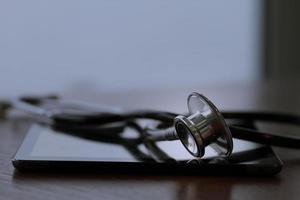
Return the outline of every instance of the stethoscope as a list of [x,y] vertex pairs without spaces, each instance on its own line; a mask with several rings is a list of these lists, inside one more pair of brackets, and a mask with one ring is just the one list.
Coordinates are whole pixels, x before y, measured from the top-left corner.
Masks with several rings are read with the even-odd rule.
[[[204,156],[206,147],[210,146],[217,152],[219,156],[226,157],[230,156],[233,150],[233,138],[251,141],[263,144],[291,148],[300,148],[300,138],[285,135],[281,135],[264,132],[258,130],[251,125],[254,121],[262,121],[293,124],[300,125],[300,116],[288,114],[276,113],[254,112],[220,112],[212,102],[203,95],[194,92],[189,95],[187,100],[188,110],[188,115],[180,115],[175,113],[159,111],[141,111],[123,112],[107,110],[89,104],[63,101],[54,96],[40,97],[23,97],[0,102],[0,115],[5,116],[10,109],[15,109],[25,111],[38,122],[48,125],[57,130],[76,133],[92,134],[96,134],[100,137],[105,137],[116,132],[120,132],[125,127],[141,119],[150,119],[159,122],[151,127],[143,127],[142,129],[146,136],[144,139],[149,141],[163,141],[180,140],[183,145],[190,154],[196,157],[200,157]],[[234,124],[228,125],[224,119],[250,122],[244,126]]]

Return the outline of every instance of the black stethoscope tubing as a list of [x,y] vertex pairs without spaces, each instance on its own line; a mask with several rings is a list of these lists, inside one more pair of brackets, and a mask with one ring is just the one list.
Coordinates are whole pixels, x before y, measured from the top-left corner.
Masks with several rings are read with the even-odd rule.
[[[3,102],[0,107],[4,110],[8,110],[9,108],[13,108],[24,111],[31,115],[38,121],[49,125],[60,130],[64,130],[100,134],[98,133],[107,132],[119,131],[126,126],[127,122],[138,119],[148,119],[157,120],[168,126],[172,126],[174,118],[179,114],[169,112],[153,111],[142,111],[123,113],[96,112],[91,112],[91,108],[87,109],[84,106],[73,104],[71,109],[88,110],[87,112],[74,113],[74,111],[54,110],[42,108],[40,105],[45,101],[59,102],[56,96],[53,96],[43,98],[27,97],[14,99],[10,101]],[[300,137],[293,137],[281,134],[281,135],[263,132],[253,128],[231,125],[229,126],[232,136],[235,138],[273,146],[277,146],[291,148],[300,148]],[[296,115],[280,113],[262,112],[222,112],[222,114],[225,119],[236,120],[244,120],[254,122],[260,121],[286,123],[300,126],[300,116]]]

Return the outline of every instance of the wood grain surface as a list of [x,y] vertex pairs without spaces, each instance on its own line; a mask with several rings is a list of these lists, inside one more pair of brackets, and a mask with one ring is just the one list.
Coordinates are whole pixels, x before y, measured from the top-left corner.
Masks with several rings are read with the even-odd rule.
[[[284,167],[281,173],[273,177],[227,177],[168,175],[142,175],[90,174],[86,173],[74,174],[36,173],[23,173],[15,171],[10,161],[25,135],[30,123],[27,119],[20,118],[8,119],[0,121],[0,199],[6,200],[11,199],[26,199],[30,200],[41,199],[73,199],[126,199],[130,200],[163,199],[271,199],[300,199],[300,151],[285,149],[274,149],[284,162]],[[300,114],[300,104],[299,86],[295,85],[271,84],[265,83],[261,85],[225,86],[212,88],[196,87],[169,90],[133,91],[105,94],[100,91],[93,91],[85,90],[79,94],[74,90],[67,91],[62,95],[68,98],[75,98],[113,105],[119,105],[124,108],[131,109],[149,108],[154,109],[161,109],[181,112],[186,110],[186,97],[190,91],[200,91],[212,99],[221,109],[266,110],[272,110],[283,111]]]

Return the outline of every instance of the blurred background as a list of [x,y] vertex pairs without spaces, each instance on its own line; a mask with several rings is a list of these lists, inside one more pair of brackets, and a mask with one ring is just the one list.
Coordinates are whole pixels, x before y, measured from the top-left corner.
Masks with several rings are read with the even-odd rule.
[[218,0],[206,1],[154,0],[150,1],[132,0],[93,0],[89,1],[63,0],[39,1],[35,0],[19,1],[0,1],[0,96],[9,96],[30,93],[62,92],[68,90],[72,90],[80,92],[91,89],[104,92],[138,90],[149,90],[157,88],[177,88],[199,86],[237,85],[259,84],[265,81],[275,80],[292,82],[298,79],[300,74],[299,47],[299,1],[259,0],[230,0],[226,1]]

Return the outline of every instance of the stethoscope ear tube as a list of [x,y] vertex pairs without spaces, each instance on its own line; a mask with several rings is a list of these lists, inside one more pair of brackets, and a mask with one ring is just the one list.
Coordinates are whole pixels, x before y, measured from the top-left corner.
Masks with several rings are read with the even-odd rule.
[[262,121],[277,122],[291,124],[300,126],[300,117],[299,115],[287,114],[283,113],[267,112],[255,112],[247,111],[243,112],[239,111],[240,112],[222,112],[223,117],[226,119],[237,119],[242,120],[240,119],[247,120]]
[[[281,134],[282,135],[277,134],[277,135],[270,133],[264,132],[250,128],[238,126],[231,125],[229,128],[234,138],[246,140],[263,144],[288,148],[300,148],[300,137],[294,137],[288,136]],[[282,113],[260,112],[221,112],[225,119],[229,119],[248,120],[256,122],[258,121],[265,122],[274,122],[283,123],[300,126],[300,118],[298,115],[286,114]]]
[[266,145],[276,146],[281,147],[290,148],[294,148],[299,149],[300,147],[300,138],[284,136],[275,135],[270,133],[260,131],[248,128],[241,127],[235,126],[230,126],[229,128],[233,137],[237,139],[240,139],[254,142]]

